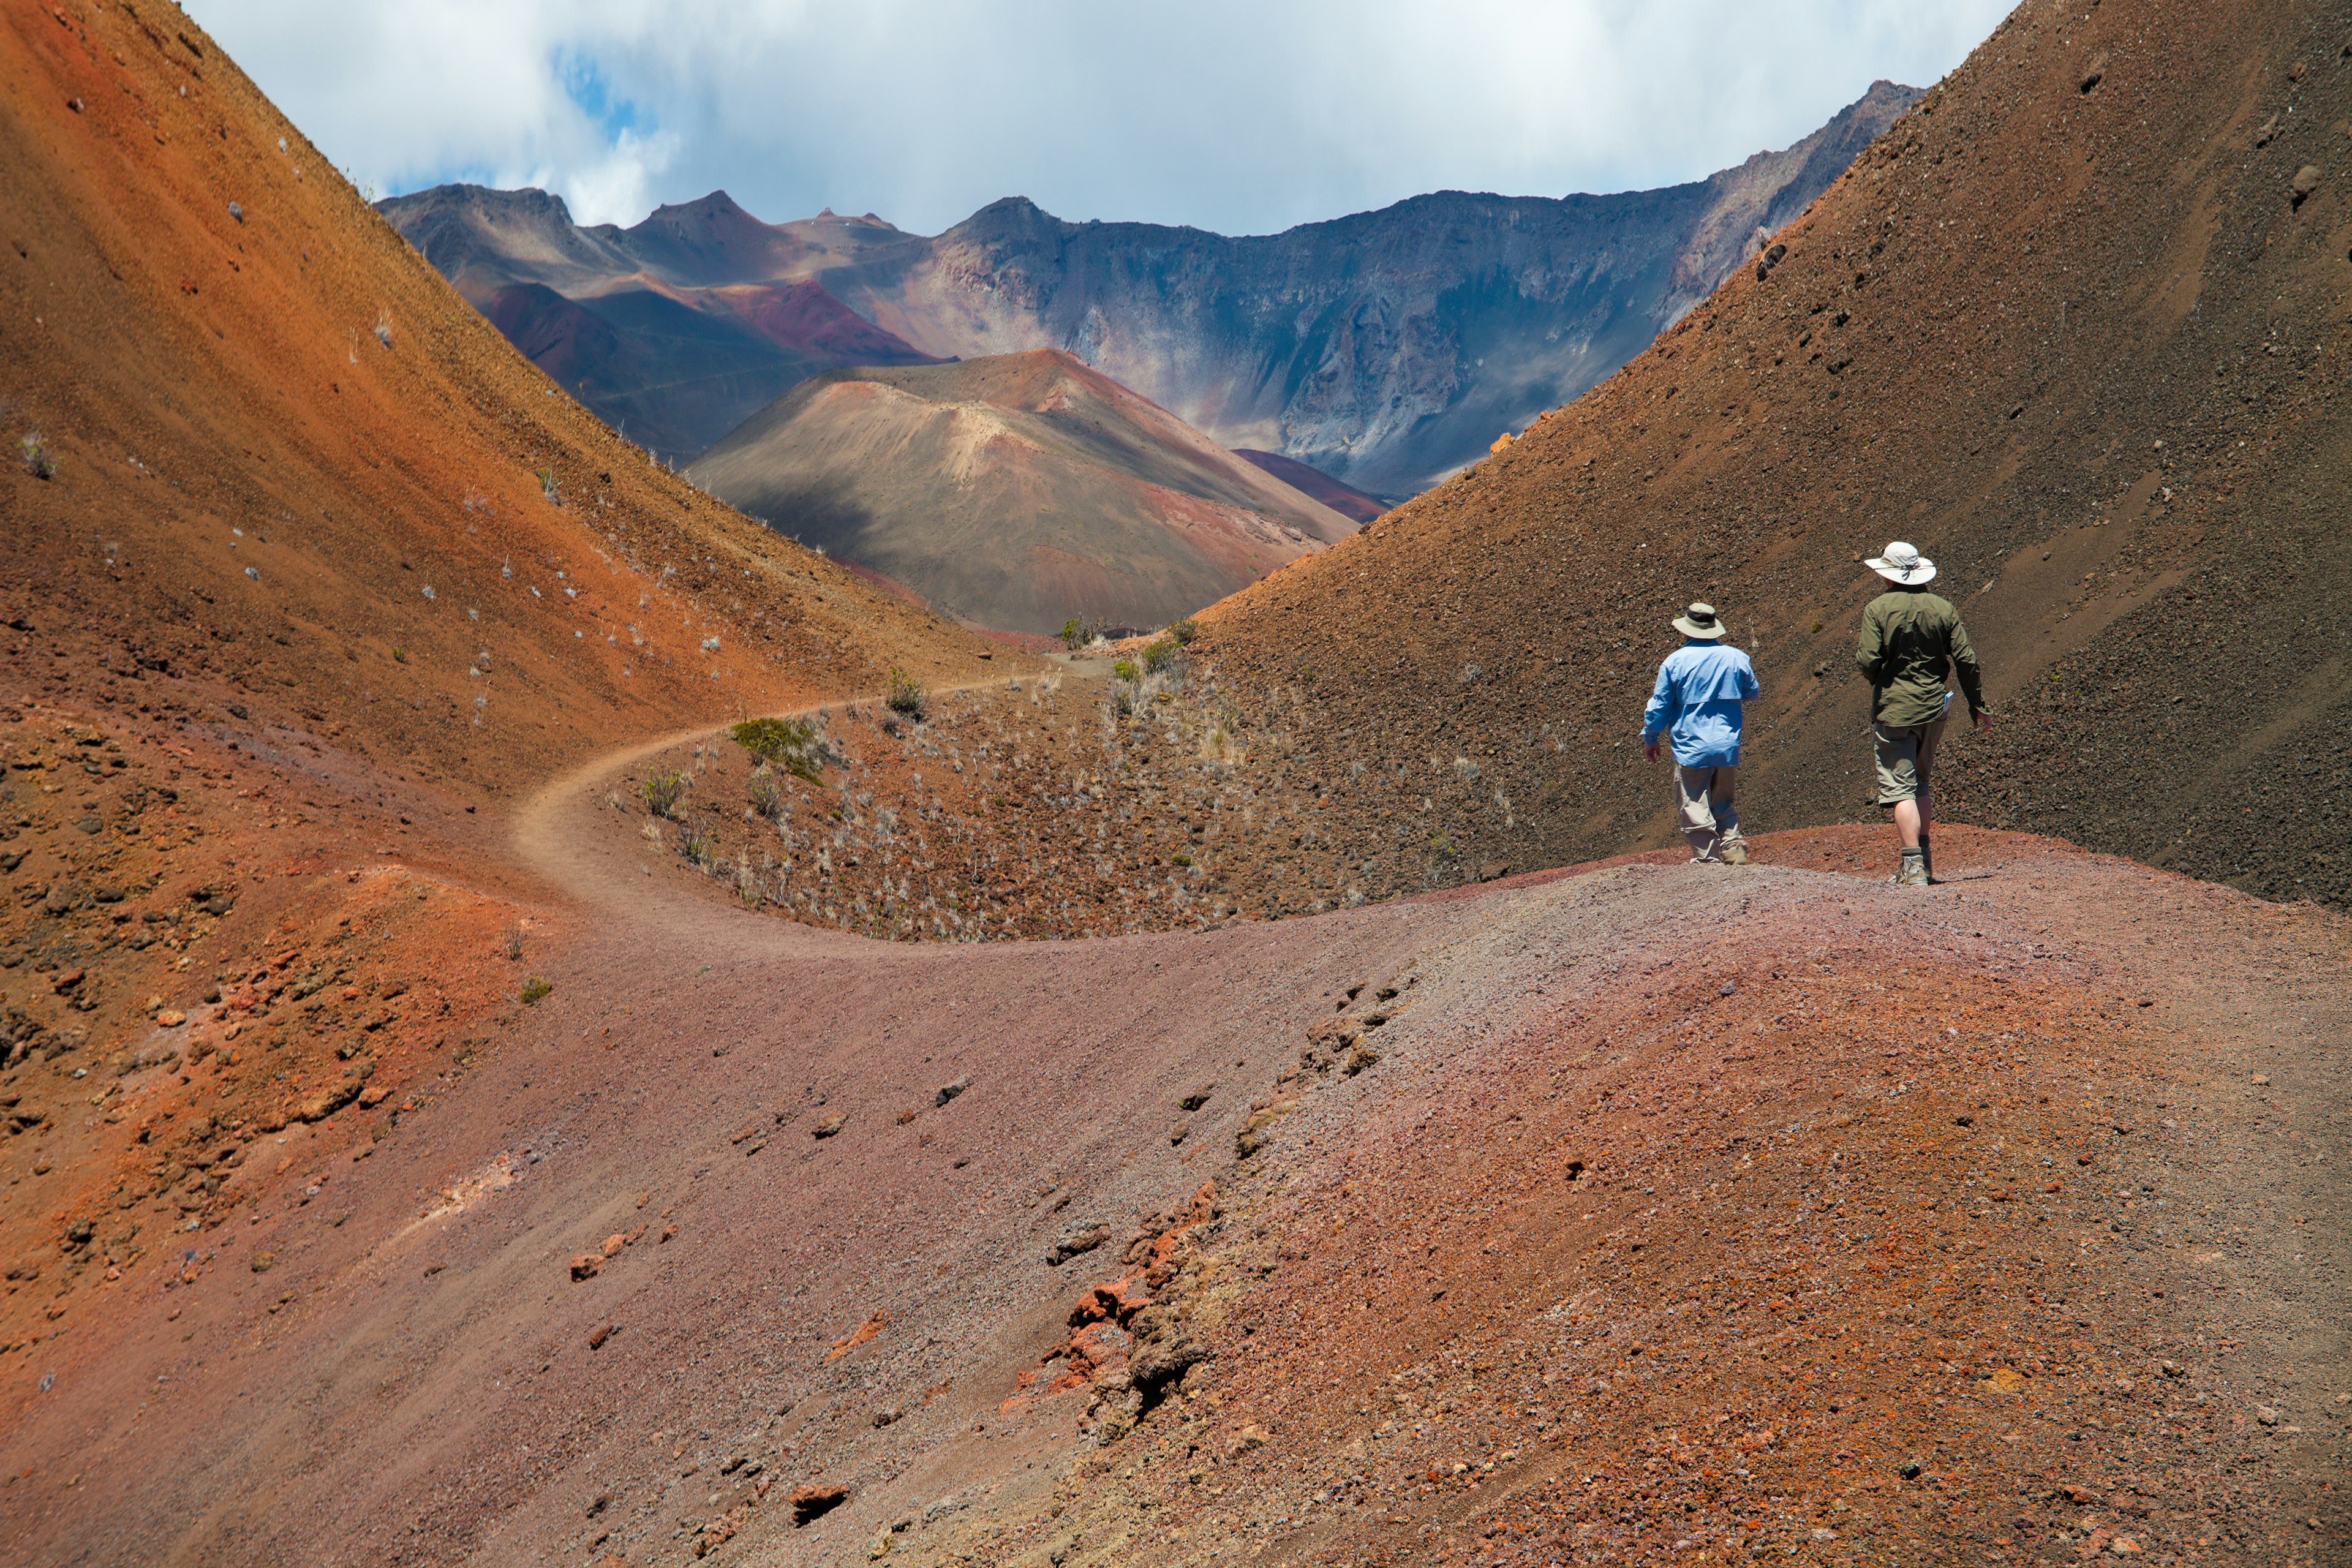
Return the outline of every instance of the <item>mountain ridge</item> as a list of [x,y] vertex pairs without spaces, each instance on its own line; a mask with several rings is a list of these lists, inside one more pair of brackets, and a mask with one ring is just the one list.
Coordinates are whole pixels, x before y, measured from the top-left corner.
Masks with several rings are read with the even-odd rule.
[[1960,748],[1955,804],[1989,781],[2117,834],[2179,797],[2147,786],[2245,759],[2197,834],[2252,853],[2328,834],[2344,616],[2341,260],[2351,226],[2331,151],[2350,86],[2333,7],[2155,0],[2028,13],[1786,240],[1594,397],[1210,617],[1207,636],[1132,676],[982,644],[717,505],[564,397],[363,205],[193,21],[137,0],[0,10],[0,387],[18,458],[0,478],[0,875],[1,1450],[11,1563],[1152,1563],[2193,1561],[2215,1543],[2340,1558],[2344,1110],[2352,921],[2027,836],[1942,826],[1943,887],[1890,886],[1883,827],[1756,834],[1748,867],[1686,866],[1678,848],[1518,877],[1511,859],[1656,825],[1663,774],[1612,771],[1673,605],[1704,583],[1764,670],[1750,829],[1836,795],[1867,753],[1798,779],[1769,753],[1858,726],[1857,692],[1821,679],[1881,522],[1917,528],[1974,612],[2015,753]]
[[[1454,852],[1385,860],[1367,896],[1475,877],[1482,866],[1565,863],[1673,833],[1661,780],[1632,742],[1672,615],[1692,599],[1715,604],[1762,679],[1742,756],[1741,813],[1750,823],[1836,823],[1875,815],[1853,629],[1880,583],[1859,563],[1895,538],[1916,543],[1970,625],[1999,721],[1990,736],[1951,735],[1938,766],[1942,813],[2046,834],[2274,896],[2352,903],[2351,707],[2331,675],[2352,561],[2332,512],[2347,437],[2339,279],[2352,219],[2327,127],[2352,113],[2352,76],[2305,7],[2232,36],[2218,19],[2167,5],[2168,25],[2233,75],[2184,85],[2135,9],[2074,19],[2022,9],[1780,234],[1781,258],[1738,274],[1601,386],[1336,550],[1282,572],[1203,614],[1207,655],[1333,785],[1331,856],[1370,855],[1390,803],[1341,773],[1350,733],[1377,725],[1402,755],[1452,758],[1425,785],[1430,832]],[[2269,797],[2285,778],[2316,792],[2309,815],[2282,811]]]
[[782,531],[903,584],[941,612],[970,625],[1013,632],[1053,633],[1072,618],[1125,628],[1160,627],[1353,531],[1356,523],[1195,432],[1174,416],[1060,350],[1044,349],[933,366],[838,368],[808,377],[685,468],[688,480]]
[[637,226],[550,234],[561,200],[538,191],[515,200],[512,240],[499,211],[510,194],[444,186],[384,201],[381,210],[466,291],[490,279],[541,282],[583,297],[656,281],[676,290],[713,287],[718,279],[818,282],[863,319],[931,358],[971,358],[1051,346],[1067,351],[1227,446],[1275,451],[1385,499],[1415,492],[1611,373],[1755,252],[1759,237],[1788,221],[1918,95],[1883,80],[1808,138],[1704,178],[1653,191],[1547,197],[1438,192],[1265,236],[1229,237],[1190,227],[1058,219],[1024,196],[1002,197],[936,237],[915,236],[872,218],[824,217],[763,225],[723,192],[659,208]]

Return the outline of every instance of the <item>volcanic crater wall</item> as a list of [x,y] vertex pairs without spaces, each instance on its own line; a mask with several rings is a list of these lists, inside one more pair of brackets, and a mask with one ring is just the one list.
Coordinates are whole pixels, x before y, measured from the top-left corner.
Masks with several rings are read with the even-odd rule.
[[[980,645],[711,501],[595,420],[511,349],[375,214],[192,22],[163,8],[61,5],[0,12],[0,419],[13,458],[0,476],[0,615],[26,637],[94,631],[105,699],[252,738],[277,721],[312,754],[330,742],[479,790],[533,776],[614,737],[876,684],[893,661],[929,678],[968,668]],[[53,694],[72,685],[61,662],[42,685]]]
[[2352,552],[2334,503],[2347,475],[2343,302],[2352,228],[2343,182],[2352,79],[2340,13],[2323,5],[2203,5],[2141,0],[2080,12],[2025,5],[1778,237],[1785,254],[1738,274],[1623,371],[1478,467],[1212,612],[1206,657],[1297,736],[1289,757],[1321,768],[1333,837],[1361,854],[1402,814],[1417,826],[1426,879],[1465,880],[1486,866],[1568,862],[1665,837],[1664,773],[1639,763],[1640,709],[1682,603],[1710,599],[1756,660],[1765,695],[1750,707],[1742,812],[1766,826],[1870,816],[1865,688],[1851,659],[1860,610],[1879,587],[1859,561],[1901,537],[1935,558],[1987,664],[1996,731],[1947,749],[1945,811],[2064,837],[2276,897],[2352,900],[2352,709],[2341,674]]

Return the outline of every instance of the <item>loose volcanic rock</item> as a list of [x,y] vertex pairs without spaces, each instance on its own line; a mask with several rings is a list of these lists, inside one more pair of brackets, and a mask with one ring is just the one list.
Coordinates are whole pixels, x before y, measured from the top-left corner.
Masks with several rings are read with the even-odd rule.
[[1057,1240],[1045,1254],[1045,1261],[1051,1266],[1056,1267],[1072,1258],[1095,1250],[1109,1240],[1112,1234],[1108,1226],[1097,1225],[1073,1232]]
[[788,1497],[794,1526],[804,1525],[832,1510],[847,1500],[850,1489],[844,1484],[813,1483],[794,1489]]

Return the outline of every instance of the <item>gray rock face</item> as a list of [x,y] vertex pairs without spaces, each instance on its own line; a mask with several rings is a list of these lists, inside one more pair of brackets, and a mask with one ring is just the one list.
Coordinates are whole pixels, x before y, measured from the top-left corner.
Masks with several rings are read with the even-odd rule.
[[[1235,237],[1142,224],[1066,223],[1020,197],[997,202],[935,238],[905,234],[870,216],[762,225],[722,194],[656,212],[635,227],[578,229],[544,193],[439,189],[383,204],[386,216],[467,293],[532,282],[583,300],[656,279],[690,304],[731,284],[815,282],[864,320],[921,355],[969,358],[1045,348],[1064,349],[1225,444],[1281,453],[1382,497],[1408,495],[1483,453],[1492,441],[1606,377],[1757,252],[1761,239],[1796,216],[1918,96],[1915,89],[1882,81],[1811,137],[1696,183],[1655,191],[1551,199],[1444,192],[1269,237]],[[691,375],[692,340],[680,337],[676,378]]]

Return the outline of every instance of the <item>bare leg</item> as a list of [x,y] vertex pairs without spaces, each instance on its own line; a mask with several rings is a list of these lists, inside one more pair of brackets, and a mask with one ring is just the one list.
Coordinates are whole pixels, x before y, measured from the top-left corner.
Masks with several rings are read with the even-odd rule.
[[1895,802],[1892,808],[1902,848],[1915,849],[1918,848],[1926,817],[1921,806],[1929,803],[1926,792],[1922,790],[1920,798]]

